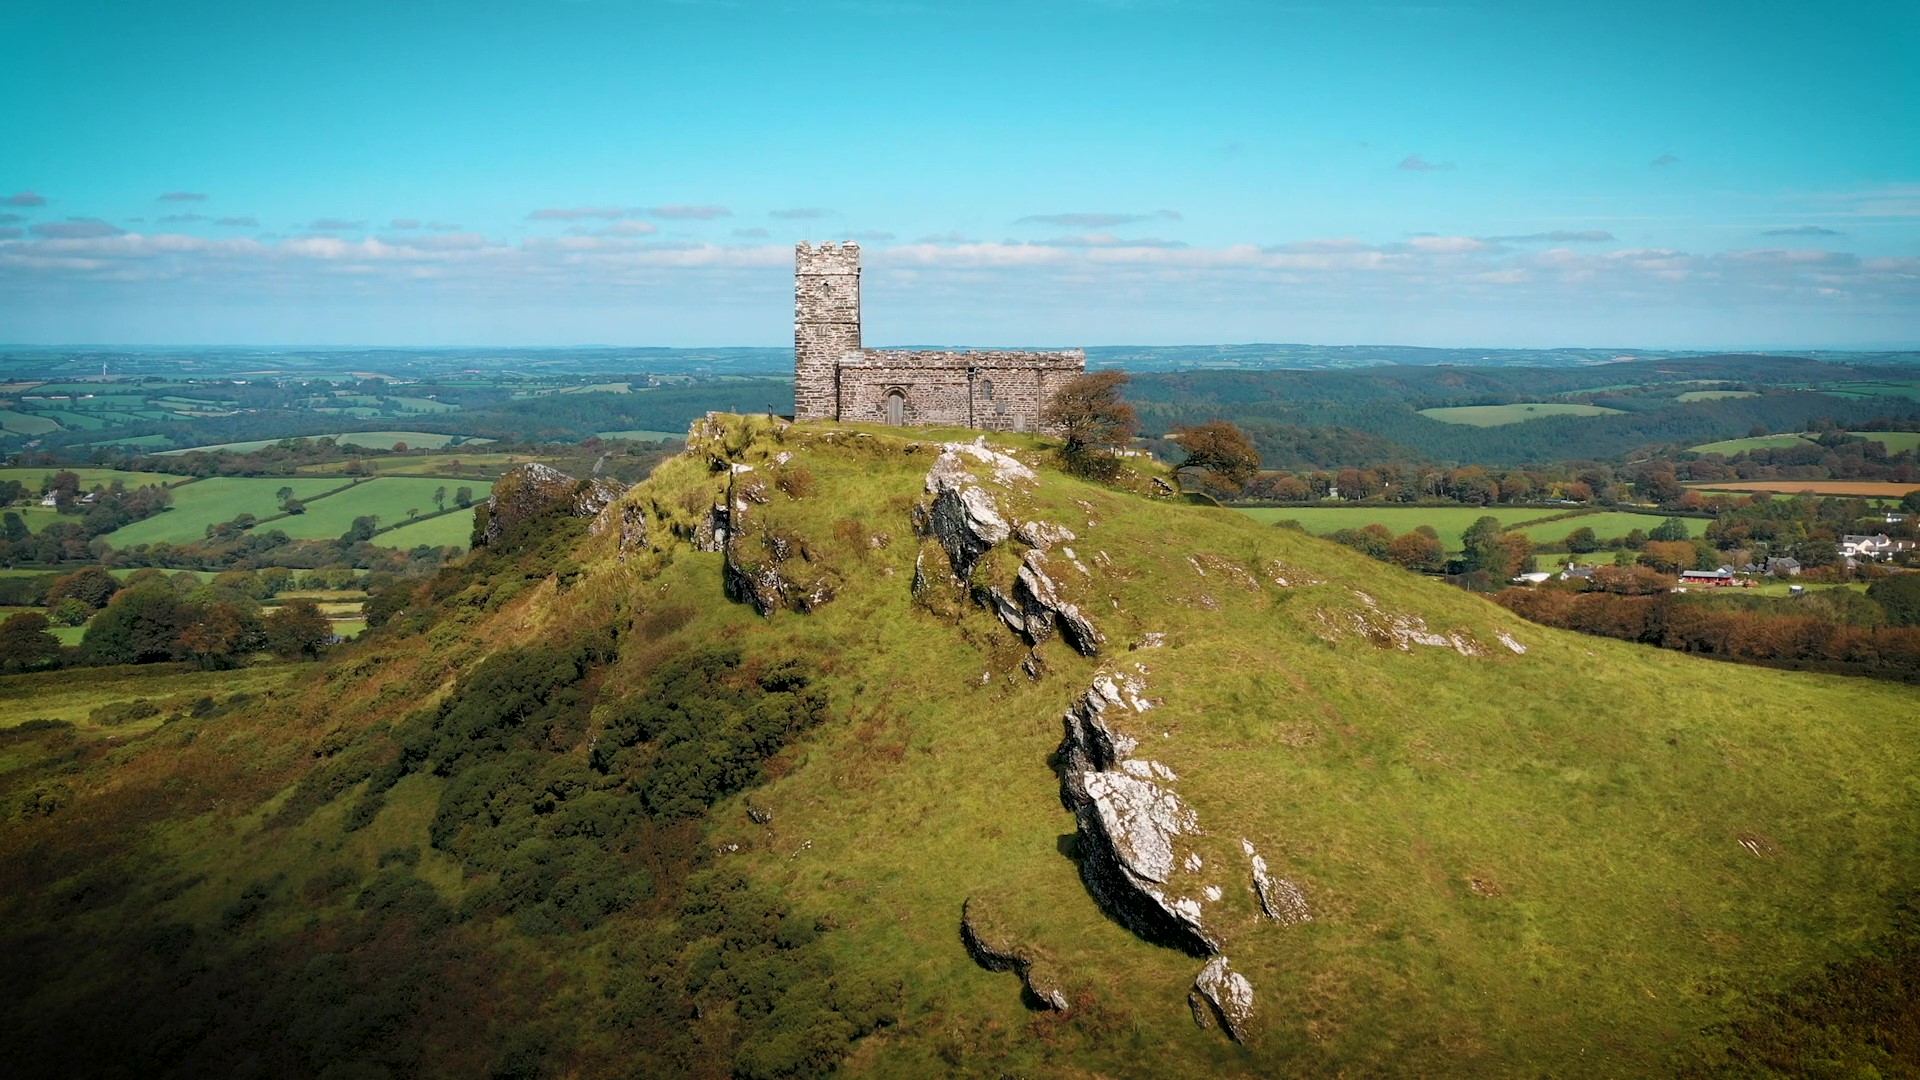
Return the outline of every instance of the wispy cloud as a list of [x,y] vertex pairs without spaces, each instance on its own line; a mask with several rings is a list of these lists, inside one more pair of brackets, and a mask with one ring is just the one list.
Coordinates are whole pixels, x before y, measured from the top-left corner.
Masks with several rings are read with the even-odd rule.
[[216,226],[254,228],[258,227],[260,223],[254,216],[228,216],[218,218],[213,222]]
[[781,220],[812,220],[832,216],[833,212],[827,209],[815,207],[802,207],[797,208],[774,210],[769,212],[769,217]]
[[1183,220],[1183,215],[1177,210],[1163,209],[1150,213],[1122,213],[1072,212],[1026,216],[1016,220],[1015,224],[1028,225],[1043,225],[1067,228],[1090,229],[1099,229],[1157,220]]
[[413,218],[396,218],[389,221],[388,228],[394,230],[415,230],[421,228],[421,220]]
[[161,224],[181,224],[203,222],[211,219],[206,215],[195,213],[185,213],[181,214],[171,214],[162,216],[157,220]]
[[567,230],[567,234],[575,236],[631,237],[656,234],[659,230],[657,226],[649,222],[629,220],[622,220],[606,226],[592,228],[577,226]]
[[1423,172],[1452,170],[1456,166],[1451,162],[1428,162],[1421,153],[1413,153],[1402,159],[1397,166],[1397,170]]
[[1184,242],[1154,238],[1122,238],[1109,233],[1091,233],[1058,237],[1035,242],[1044,246],[1068,248],[1139,248],[1174,249],[1188,247]]
[[528,220],[541,221],[575,221],[587,219],[615,220],[628,216],[629,211],[622,207],[594,207],[550,208],[536,210],[528,214]]
[[30,231],[34,236],[49,240],[78,240],[120,236],[125,231],[105,221],[95,218],[70,218],[64,221],[39,223],[30,227]]
[[24,230],[17,227],[5,226],[0,226],[0,240],[10,240],[17,239],[25,235]]
[[1611,242],[1617,238],[1610,232],[1599,230],[1574,231],[1570,230],[1556,230],[1552,231],[1527,234],[1492,236],[1480,238],[1489,243],[1594,243]]
[[11,213],[0,213],[0,225],[15,224],[27,220],[25,216]]
[[698,205],[669,204],[645,208],[643,212],[652,217],[671,220],[707,220],[732,216],[732,211],[725,206],[713,205]]
[[1680,163],[1681,159],[1673,154],[1667,153],[1663,153],[1654,159],[1649,163],[1650,167],[1657,168],[1663,168]]
[[746,239],[765,239],[770,237],[770,232],[764,227],[750,227],[748,228],[740,228],[732,230],[732,235],[737,238]]
[[47,205],[47,199],[33,191],[25,190],[6,197],[0,197],[0,205],[19,207],[38,207]]
[[1777,237],[1806,236],[1811,237],[1827,237],[1844,235],[1841,231],[1817,225],[1800,225],[1802,226],[1787,227],[1765,230],[1761,234],[1762,236]]
[[307,226],[308,230],[316,232],[357,231],[365,229],[367,222],[363,220],[355,220],[327,217],[313,219]]
[[184,191],[171,191],[159,195],[156,201],[167,202],[201,202],[207,200],[208,196],[204,193]]
[[934,234],[919,238],[915,243],[924,245],[928,244],[939,245],[952,245],[977,243],[977,241],[956,231],[951,231],[946,233]]

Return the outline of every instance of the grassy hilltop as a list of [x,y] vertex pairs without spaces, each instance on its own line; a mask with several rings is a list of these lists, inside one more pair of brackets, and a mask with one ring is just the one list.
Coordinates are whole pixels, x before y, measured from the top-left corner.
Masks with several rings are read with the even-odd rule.
[[[957,432],[913,432],[722,417],[597,519],[534,514],[424,588],[413,607],[290,687],[175,706],[131,723],[0,730],[0,920],[11,1021],[0,1050],[46,1075],[581,1075],[1165,1076],[1370,1075],[1917,1074],[1912,908],[1920,880],[1920,751],[1910,687],[1727,665],[1523,624],[1495,605],[1307,536],[1154,495],[1144,475],[1111,489],[1061,475],[1034,439],[995,438],[1034,479],[958,454],[1008,525],[1052,525],[992,545],[962,585],[924,523],[928,474]],[[1215,885],[1206,925],[1255,994],[1243,1044],[1197,1026],[1187,998],[1203,959],[1135,934],[1096,903],[1077,867],[1092,854],[1061,794],[1062,715],[1100,676],[1124,676],[1152,708],[1110,710],[1199,825],[1176,840],[1174,889]],[[1105,640],[1087,657],[1059,633],[1030,648],[979,597],[1012,582],[1035,545],[1059,593]],[[1013,973],[985,970],[961,942],[962,904],[997,941],[1036,962],[1069,1008],[1041,1009]],[[1305,899],[1305,922],[1263,916],[1243,842]],[[730,509],[731,540],[715,537],[715,505]]]

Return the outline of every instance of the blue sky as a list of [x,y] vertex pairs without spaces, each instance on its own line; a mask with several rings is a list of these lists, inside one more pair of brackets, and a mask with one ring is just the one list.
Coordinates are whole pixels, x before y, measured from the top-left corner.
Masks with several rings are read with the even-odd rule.
[[974,3],[579,0],[484,3],[11,1],[0,22],[0,343],[765,345],[790,341],[791,243],[854,236],[866,248],[867,340],[875,344],[1091,344],[1259,341],[1509,346],[1920,347],[1920,6],[1909,3],[1321,4],[1067,0]]

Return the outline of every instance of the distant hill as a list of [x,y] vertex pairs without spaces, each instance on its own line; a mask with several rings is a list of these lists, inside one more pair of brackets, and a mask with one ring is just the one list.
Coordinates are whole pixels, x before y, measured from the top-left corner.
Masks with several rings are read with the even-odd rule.
[[1159,495],[1149,472],[1104,488],[1060,474],[1036,438],[780,423],[757,415],[699,423],[685,452],[628,493],[533,468],[502,479],[480,525],[490,544],[382,611],[386,620],[286,691],[159,703],[148,720],[0,731],[0,941],[9,1014],[0,1049],[23,1075],[125,1075],[868,1076],[1753,1075],[1798,1064],[1910,1074],[1914,1044],[1883,1037],[1900,1019],[1920,871],[1910,687],[1741,667],[1527,625],[1489,602],[1301,534]]

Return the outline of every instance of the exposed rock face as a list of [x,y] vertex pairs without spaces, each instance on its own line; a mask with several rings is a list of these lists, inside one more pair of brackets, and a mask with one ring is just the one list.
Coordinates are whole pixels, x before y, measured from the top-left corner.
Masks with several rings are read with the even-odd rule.
[[1364,637],[1378,647],[1410,651],[1415,645],[1452,649],[1463,656],[1478,657],[1487,655],[1486,648],[1464,631],[1458,630],[1443,634],[1431,630],[1420,615],[1382,611],[1371,594],[1349,589],[1365,605],[1357,610],[1322,610],[1315,615],[1329,638],[1351,633]]
[[973,899],[969,898],[963,905],[961,932],[964,947],[977,964],[991,971],[1014,971],[1018,973],[1028,994],[1041,1006],[1056,1011],[1067,1011],[1069,1002],[1052,964],[1031,949],[1007,939],[982,918]]
[[603,477],[584,482],[543,464],[529,463],[512,469],[496,483],[486,505],[486,523],[481,536],[481,544],[496,544],[513,528],[522,522],[563,509],[575,517],[592,518],[627,491],[625,486]]
[[1311,921],[1312,915],[1303,891],[1293,881],[1272,875],[1264,858],[1258,854],[1250,841],[1242,839],[1242,849],[1249,858],[1254,889],[1263,912],[1269,918],[1283,924],[1293,924]]
[[1254,993],[1250,982],[1243,976],[1231,970],[1226,956],[1216,956],[1207,963],[1196,978],[1189,1000],[1196,1024],[1204,1029],[1212,1027],[1216,1020],[1236,1042],[1245,1043],[1254,1009]]
[[1065,717],[1066,732],[1058,756],[1062,772],[1063,802],[1075,813],[1080,841],[1080,869],[1089,891],[1108,913],[1142,936],[1204,957],[1218,952],[1222,943],[1204,918],[1204,901],[1186,893],[1189,889],[1211,901],[1222,894],[1197,877],[1205,865],[1191,852],[1180,852],[1181,838],[1199,833],[1198,817],[1167,785],[1178,777],[1161,763],[1131,758],[1139,742],[1113,725],[1112,716],[1145,711],[1153,706],[1141,695],[1145,685],[1135,674],[1103,675]]
[[638,503],[628,503],[618,507],[611,505],[599,512],[589,529],[590,535],[601,535],[613,531],[616,536],[619,562],[624,563],[629,552],[646,547],[648,532],[646,512]]
[[1033,473],[1014,459],[974,444],[948,444],[929,472],[925,489],[935,497],[926,517],[931,531],[948,553],[956,577],[967,579],[981,556],[1011,535],[1011,526],[1000,513],[994,499],[969,469],[970,450],[985,454],[996,476],[1033,478]]
[[[986,587],[979,595],[1011,629],[1036,645],[1050,638],[1057,629],[1065,640],[1084,655],[1096,655],[1106,637],[1078,607],[1064,599],[1047,563],[1050,548],[1077,538],[1066,527],[1043,521],[1010,522],[987,483],[1007,489],[1036,478],[1032,470],[1016,459],[977,443],[946,443],[927,476],[926,489],[933,502],[916,516],[916,523],[938,540],[947,554],[955,579],[967,582],[980,561],[993,547],[1014,537],[1029,546],[1010,591],[997,585]],[[923,568],[916,573],[916,582],[924,587],[926,579]],[[1069,552],[1066,557],[1087,572]]]
[[1022,615],[1019,622],[1008,619],[1009,625],[1021,632],[1035,645],[1045,640],[1057,627],[1066,641],[1084,655],[1096,655],[1107,639],[1077,606],[1061,598],[1056,584],[1046,571],[1046,551],[1036,547],[1026,552],[1016,579],[1014,599]]
[[[703,550],[718,550],[724,554],[723,587],[729,599],[750,604],[763,617],[781,608],[806,613],[834,599],[836,589],[825,577],[817,575],[804,582],[792,578],[784,568],[800,553],[794,540],[763,527],[759,536],[748,536],[748,492],[764,493],[765,485],[749,465],[732,464],[725,503],[716,505],[702,531],[713,548],[701,545]],[[760,550],[752,555],[746,550],[750,543],[757,543]]]

